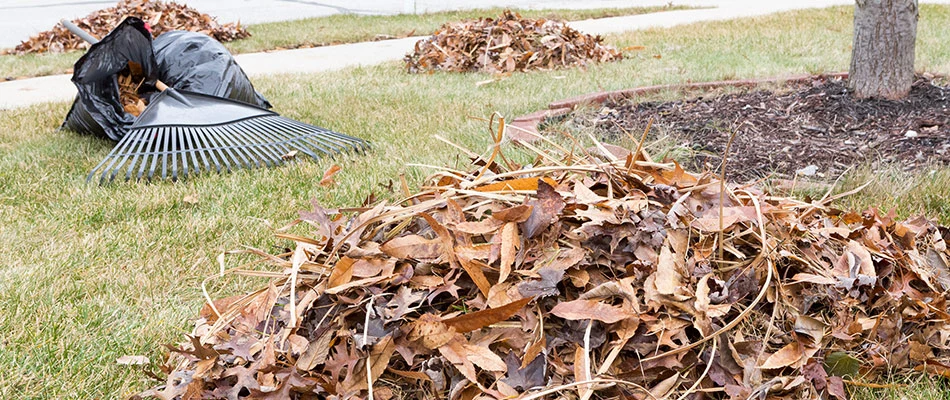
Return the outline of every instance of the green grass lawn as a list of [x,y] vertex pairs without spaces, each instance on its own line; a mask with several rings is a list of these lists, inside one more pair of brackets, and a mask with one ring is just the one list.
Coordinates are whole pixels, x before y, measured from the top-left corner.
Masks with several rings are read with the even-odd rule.
[[[381,16],[344,14],[290,21],[248,25],[247,29],[253,34],[249,38],[224,44],[234,54],[257,52],[299,46],[314,46],[360,42],[389,37],[402,37],[410,35],[429,35],[446,22],[500,16],[504,8],[490,9],[452,11],[424,14],[404,14],[392,16]],[[10,55],[0,55],[0,79],[29,77],[68,73],[82,53],[75,51],[66,53],[29,54],[20,56]],[[572,21],[682,9],[688,8],[683,6],[640,7],[581,10],[514,10],[526,18],[554,18]]]
[[[608,42],[618,46],[641,45],[648,47],[618,63],[579,69],[518,74],[488,85],[475,85],[489,77],[479,74],[407,75],[400,62],[323,74],[276,76],[254,82],[283,115],[368,139],[375,148],[364,156],[348,155],[315,163],[306,162],[276,169],[205,176],[179,184],[120,184],[102,188],[84,183],[85,173],[107,154],[113,143],[56,130],[69,106],[62,102],[0,113],[0,372],[0,398],[119,398],[152,385],[139,368],[115,364],[117,356],[146,355],[157,361],[161,344],[181,341],[202,303],[201,280],[219,271],[214,258],[222,251],[250,246],[274,253],[291,243],[272,238],[273,230],[289,222],[314,199],[326,206],[358,205],[370,193],[392,198],[387,188],[402,173],[415,188],[430,171],[406,165],[410,163],[465,167],[467,159],[432,136],[437,134],[476,151],[486,150],[490,140],[483,118],[495,112],[511,117],[546,107],[548,102],[590,92],[656,84],[838,71],[847,69],[851,39],[851,8],[842,7],[609,36]],[[942,168],[931,174],[880,176],[868,174],[845,181],[844,189],[865,178],[875,179],[875,187],[845,201],[850,207],[897,206],[902,216],[922,213],[950,224],[950,172]],[[917,53],[918,70],[936,72],[950,72],[950,7],[922,5]],[[945,399],[947,386],[940,380],[913,378],[911,388],[901,391],[859,391],[859,398]],[[211,296],[226,296],[261,287],[263,280],[227,278],[210,283]],[[334,187],[317,185],[325,169],[335,162],[342,167]],[[183,199],[196,194],[199,202],[193,206]],[[229,266],[236,266],[238,259],[228,259]]]

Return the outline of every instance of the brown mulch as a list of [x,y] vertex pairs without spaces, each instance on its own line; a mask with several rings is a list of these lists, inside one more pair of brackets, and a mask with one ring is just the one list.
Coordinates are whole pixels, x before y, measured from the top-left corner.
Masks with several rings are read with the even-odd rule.
[[[97,38],[103,38],[124,19],[130,16],[139,17],[149,24],[154,36],[173,30],[184,30],[204,33],[222,42],[230,41],[249,37],[250,33],[238,23],[218,23],[215,18],[184,5],[169,1],[141,0],[120,0],[116,6],[95,11],[85,17],[71,21]],[[22,42],[8,53],[21,55],[30,53],[61,52],[89,48],[87,43],[71,33],[61,24],[57,24],[53,29],[42,32]]]
[[909,97],[904,101],[856,100],[841,79],[816,78],[810,81],[793,83],[778,90],[746,90],[736,93],[709,91],[702,96],[685,100],[639,102],[629,99],[607,101],[601,109],[573,114],[570,124],[594,128],[603,136],[625,135],[623,129],[638,137],[652,118],[654,134],[670,134],[684,147],[695,151],[689,168],[718,170],[730,135],[735,130],[736,136],[728,156],[728,177],[739,180],[751,180],[767,176],[791,178],[799,171],[832,178],[853,166],[867,163],[896,165],[910,171],[932,163],[950,163],[950,89],[922,79],[915,83]]
[[519,14],[507,10],[499,17],[448,23],[439,28],[432,36],[416,43],[414,51],[405,57],[407,69],[411,74],[435,71],[505,73],[521,71],[579,66],[584,66],[590,63],[620,60],[623,56],[618,50],[603,44],[603,37],[584,34],[568,26],[566,21],[522,18]]
[[139,396],[169,399],[513,399],[568,398],[591,399],[847,399],[846,385],[862,385],[885,374],[921,371],[950,376],[950,315],[946,312],[950,295],[950,231],[921,217],[904,221],[872,209],[860,213],[833,208],[833,198],[807,203],[717,181],[715,176],[686,173],[678,165],[651,162],[649,156],[601,143],[582,148],[533,149],[537,160],[522,167],[504,156],[500,129],[491,154],[477,157],[470,170],[443,169],[428,178],[420,191],[394,203],[383,202],[347,210],[315,206],[277,234],[289,247],[279,254],[253,249],[220,255],[222,269],[235,253],[251,253],[267,266],[239,265],[228,272],[273,278],[256,292],[219,299],[202,309],[191,338],[173,347],[164,365],[165,381]]

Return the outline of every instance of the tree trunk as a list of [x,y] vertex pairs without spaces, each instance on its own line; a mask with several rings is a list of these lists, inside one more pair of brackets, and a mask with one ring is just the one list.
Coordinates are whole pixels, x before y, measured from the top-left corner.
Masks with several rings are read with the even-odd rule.
[[854,15],[854,27],[853,46],[849,77],[849,85],[857,98],[874,98],[897,99],[906,97],[913,83],[914,72],[915,43],[918,15],[918,0],[857,0]]

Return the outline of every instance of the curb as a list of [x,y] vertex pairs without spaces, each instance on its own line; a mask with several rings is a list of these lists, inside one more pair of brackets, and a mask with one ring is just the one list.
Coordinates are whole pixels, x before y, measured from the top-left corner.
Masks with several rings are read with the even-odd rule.
[[541,110],[515,118],[509,125],[515,128],[510,135],[512,140],[531,142],[538,140],[540,134],[537,128],[541,121],[547,118],[561,116],[574,111],[578,106],[598,105],[610,100],[614,100],[641,95],[673,90],[710,89],[732,86],[737,87],[752,87],[764,84],[787,82],[791,83],[805,82],[816,79],[823,79],[836,78],[845,79],[849,76],[847,72],[813,75],[798,75],[787,77],[778,77],[758,79],[719,81],[678,84],[657,85],[628,89],[592,93],[574,97],[550,103],[547,109]]

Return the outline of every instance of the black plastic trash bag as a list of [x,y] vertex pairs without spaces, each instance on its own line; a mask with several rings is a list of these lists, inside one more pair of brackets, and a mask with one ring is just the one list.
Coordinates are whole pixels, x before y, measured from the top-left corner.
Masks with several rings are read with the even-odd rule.
[[139,18],[129,17],[79,59],[74,67],[73,81],[79,93],[62,126],[73,131],[90,134],[118,141],[128,132],[136,117],[125,112],[120,100],[120,91],[117,75],[125,69],[130,61],[142,66],[143,74],[146,78],[143,89],[152,90],[151,94],[140,89],[139,95],[144,98],[159,94],[154,89],[155,79],[160,80],[173,88],[235,100],[270,109],[270,103],[254,89],[246,75],[223,45],[207,35],[192,32],[174,31],[161,35],[153,41],[145,23]]
[[119,141],[136,117],[125,112],[119,100],[120,91],[116,76],[132,62],[141,66],[148,83],[153,83],[158,74],[151,43],[151,33],[147,30],[144,22],[140,18],[129,17],[105,37],[95,44],[75,63],[72,81],[77,88],[78,94],[61,127],[81,133],[86,133]]
[[234,60],[229,51],[219,42],[205,34],[185,31],[171,31],[157,37],[152,43],[158,67],[159,79],[168,85],[177,89],[236,100],[266,108],[271,108],[271,104],[262,96],[256,92],[247,76]]

